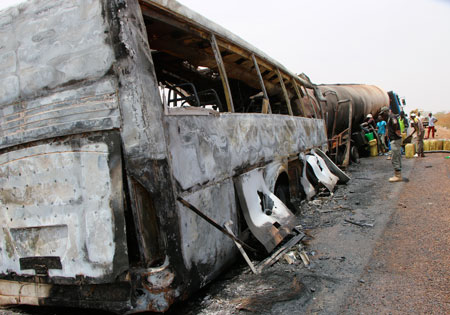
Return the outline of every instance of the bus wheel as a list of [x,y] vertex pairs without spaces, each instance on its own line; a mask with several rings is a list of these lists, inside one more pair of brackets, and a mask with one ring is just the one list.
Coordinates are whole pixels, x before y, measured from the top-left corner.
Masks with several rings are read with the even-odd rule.
[[295,208],[291,202],[290,199],[289,183],[289,179],[286,173],[282,173],[279,177],[275,186],[274,190],[274,194],[290,209],[295,209]]
[[288,187],[284,185],[278,185],[275,190],[275,194],[286,206],[289,201],[288,198]]

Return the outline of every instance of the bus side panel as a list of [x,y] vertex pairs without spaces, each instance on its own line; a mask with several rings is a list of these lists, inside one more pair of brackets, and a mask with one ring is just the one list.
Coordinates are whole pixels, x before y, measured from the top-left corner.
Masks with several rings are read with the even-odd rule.
[[174,177],[183,191],[204,183],[219,181],[234,175],[243,168],[262,162],[266,163],[282,157],[293,155],[312,148],[326,146],[327,140],[322,120],[280,115],[241,114],[220,114],[220,117],[206,116],[166,116],[168,127],[169,149],[171,156]]
[[[228,264],[233,260],[236,254],[236,247],[231,239],[191,210],[179,203],[178,204],[178,212],[180,223],[180,232],[182,243],[183,258],[187,268],[197,270],[200,281],[200,286],[203,286],[218,274]],[[196,207],[204,214],[221,226],[230,221],[234,222],[231,227],[236,236],[238,233],[238,218],[236,206],[234,187],[232,179],[228,179],[215,185],[203,188],[184,197],[187,201]]]

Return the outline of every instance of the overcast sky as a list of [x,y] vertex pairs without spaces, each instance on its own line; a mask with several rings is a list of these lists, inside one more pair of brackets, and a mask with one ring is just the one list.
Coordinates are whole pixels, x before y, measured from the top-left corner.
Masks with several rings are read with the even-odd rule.
[[[180,0],[180,2],[226,28],[266,53],[295,73],[305,72],[314,83],[361,83],[377,85],[387,91],[393,90],[406,99],[408,111],[417,107],[434,112],[441,111],[450,111],[450,0],[263,0],[231,0],[223,1],[201,0]],[[0,0],[0,8],[21,0]]]
[[417,107],[431,111],[450,111],[450,0],[286,0],[232,0],[222,1],[200,0],[180,0],[180,2],[226,28],[266,53],[296,73],[305,72],[314,83],[361,83],[377,85],[387,91],[393,90],[406,99],[408,111]]

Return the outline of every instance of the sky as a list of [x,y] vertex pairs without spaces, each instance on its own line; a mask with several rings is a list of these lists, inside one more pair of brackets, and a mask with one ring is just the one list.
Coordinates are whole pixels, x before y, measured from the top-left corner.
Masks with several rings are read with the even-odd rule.
[[[250,0],[232,0],[222,1],[200,0],[178,0],[183,4],[229,30],[278,61],[292,72],[307,74],[314,83],[359,83],[376,85],[387,91],[393,90],[407,101],[407,111],[417,108],[434,112],[450,110],[450,0]],[[0,8],[22,0],[0,0]]]
[[277,0],[232,0],[222,1],[200,0],[178,0],[183,4],[229,30],[281,63],[293,73],[306,73],[314,83],[359,83],[376,85],[387,91],[393,90],[401,97],[406,97],[407,111],[417,107],[428,111],[450,111],[450,0]]

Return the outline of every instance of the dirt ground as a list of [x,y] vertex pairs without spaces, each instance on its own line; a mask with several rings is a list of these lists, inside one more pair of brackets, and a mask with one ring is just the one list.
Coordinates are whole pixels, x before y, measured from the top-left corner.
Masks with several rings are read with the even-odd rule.
[[[442,126],[438,126],[436,127],[437,129],[435,135],[435,139],[449,139],[450,141],[450,129],[447,128]],[[426,130],[425,136],[427,136],[428,132],[428,130]]]
[[[283,259],[259,275],[253,275],[243,261],[236,264],[229,271],[187,301],[173,306],[168,314],[347,314],[450,314],[450,159],[444,159],[449,154],[433,153],[424,158],[403,159],[403,176],[405,181],[401,183],[389,183],[388,179],[393,173],[391,163],[383,156],[361,159],[359,164],[352,164],[347,171],[353,179],[346,185],[339,185],[332,196],[323,195],[312,202],[298,201],[294,202],[301,227],[308,235],[301,245],[312,263],[306,268],[300,259],[294,259],[293,264],[289,264]],[[76,314],[85,312],[80,310],[27,308],[4,309],[4,314]],[[360,223],[368,226],[358,226],[344,220]],[[298,253],[299,248],[295,247],[293,253]]]

